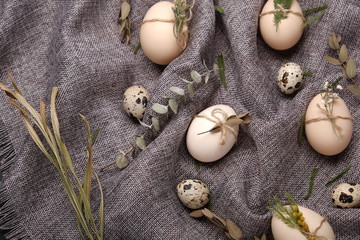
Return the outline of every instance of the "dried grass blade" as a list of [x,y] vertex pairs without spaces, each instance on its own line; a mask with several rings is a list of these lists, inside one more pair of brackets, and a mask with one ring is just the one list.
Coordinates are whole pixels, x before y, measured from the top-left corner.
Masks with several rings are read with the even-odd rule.
[[91,133],[89,123],[86,118],[86,117],[80,114],[80,115],[84,122],[86,129],[88,143],[87,144],[88,155],[88,159],[86,168],[84,176],[83,184],[85,193],[88,200],[90,203],[90,198],[91,182],[93,166],[92,161],[92,146]]
[[9,71],[8,73],[7,71],[8,78],[9,78],[16,93],[18,93],[22,95],[21,91],[19,89],[15,83],[15,81],[14,81],[12,76]]
[[99,188],[100,194],[100,199],[99,216],[99,230],[101,239],[103,239],[104,231],[104,199],[103,192],[102,188],[101,183],[97,174],[94,169],[94,171],[93,172],[97,182]]

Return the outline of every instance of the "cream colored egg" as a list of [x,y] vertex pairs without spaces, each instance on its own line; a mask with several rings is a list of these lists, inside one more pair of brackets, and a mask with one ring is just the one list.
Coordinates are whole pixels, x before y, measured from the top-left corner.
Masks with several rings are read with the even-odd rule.
[[[321,94],[319,94],[313,98],[308,107],[306,112],[305,127],[305,132],[310,145],[318,152],[324,155],[330,156],[335,155],[341,152],[349,145],[352,135],[353,123],[351,119],[341,119],[344,118],[351,118],[350,112],[345,103],[341,98],[336,98],[333,104],[333,110],[332,117],[341,117],[341,118],[330,120],[321,101]],[[336,134],[332,125],[332,121],[335,124]]]
[[[174,23],[169,21],[175,21],[175,16],[172,9],[175,5],[173,3],[165,1],[160,1],[152,6],[148,11],[145,16],[142,23],[140,31],[140,39],[141,47],[145,55],[152,61],[157,64],[163,65],[167,65],[182,53],[184,49],[179,45],[177,40],[174,35],[173,29]],[[187,38],[187,27],[185,25],[183,30],[186,34],[186,40]]]
[[[321,227],[317,230],[316,234],[319,238],[315,238],[319,240],[321,236],[321,239],[336,240],[334,232],[328,221],[322,222],[325,218],[313,211],[307,208],[299,206],[299,211],[303,213],[303,217],[305,218],[305,222],[308,224],[310,233],[315,233],[316,228]],[[292,228],[287,225],[279,218],[274,214],[272,218],[271,227],[273,236],[275,240],[308,240],[298,229]]]
[[[199,134],[210,130],[217,124],[205,118],[199,117],[195,117],[189,126],[186,138],[186,142],[187,148],[190,154],[196,159],[202,162],[212,162],[218,160],[227,154],[233,146],[235,144],[239,129],[239,126],[233,126],[234,134],[230,132],[227,133],[223,145],[220,144],[221,136],[221,132],[214,133],[208,132],[203,134]],[[226,105],[214,105],[202,111],[198,115],[202,116],[206,116],[212,120],[217,121],[214,116],[218,117],[221,121],[225,121],[224,116],[217,110],[223,111],[228,117],[232,115],[236,115],[235,111],[230,107]]]
[[[260,17],[259,24],[261,34],[264,41],[272,48],[278,50],[285,50],[290,48],[294,46],[300,39],[302,35],[303,31],[303,19],[299,16],[292,13],[288,13],[288,18],[281,20],[277,29],[274,23],[274,14],[272,13]],[[266,13],[274,10],[275,8],[273,0],[269,0],[264,6],[261,13]],[[290,9],[292,11],[302,13],[302,9],[296,0],[294,0]]]

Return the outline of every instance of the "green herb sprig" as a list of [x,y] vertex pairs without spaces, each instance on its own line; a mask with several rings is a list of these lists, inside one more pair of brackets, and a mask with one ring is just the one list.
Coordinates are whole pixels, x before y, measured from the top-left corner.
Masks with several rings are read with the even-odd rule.
[[[56,110],[56,97],[59,89],[55,87],[52,90],[50,107],[51,121],[51,127],[48,125],[46,117],[46,104],[40,99],[40,113],[29,104],[15,83],[9,72],[8,76],[12,84],[14,90],[9,89],[4,83],[0,83],[0,89],[4,91],[10,98],[7,102],[20,110],[20,115],[31,137],[38,147],[54,166],[57,170],[62,184],[70,202],[76,214],[77,223],[81,235],[89,239],[96,239],[100,240],[104,239],[104,199],[101,184],[98,176],[93,168],[93,160],[92,147],[98,131],[95,131],[92,138],[89,123],[85,116],[80,115],[84,122],[87,136],[87,145],[86,149],[87,155],[87,161],[83,181],[81,181],[77,174],[70,155],[67,148],[60,135],[60,127]],[[91,189],[92,175],[96,180],[100,194],[99,215],[99,222],[95,223],[94,214],[91,210]],[[42,137],[40,137],[34,127],[35,126],[39,131]]]
[[187,0],[174,0],[174,5],[176,5],[172,8],[175,18],[174,28],[173,29],[174,35],[180,45],[181,46],[182,46],[187,43],[182,42],[184,41],[182,34],[184,26],[188,25],[188,24],[192,18],[192,10],[194,6],[195,2],[195,0],[193,0],[191,4],[187,4]]
[[[280,9],[280,5],[283,9],[288,9],[288,11],[291,7],[293,0],[274,0],[274,8],[276,9]],[[274,13],[274,18],[273,20],[277,30],[279,25],[281,21],[282,20],[286,19],[289,17],[286,15],[281,11],[278,11]]]
[[330,56],[324,56],[324,59],[329,63],[333,65],[340,66],[343,75],[346,79],[350,80],[353,84],[347,86],[347,89],[354,95],[358,97],[360,97],[360,86],[356,84],[355,79],[357,75],[357,68],[355,60],[349,54],[348,47],[344,44],[340,45],[341,40],[342,40],[341,36],[336,34],[337,33],[333,33],[331,37],[328,38],[328,44],[330,48],[336,51],[338,59]]
[[314,168],[311,173],[310,177],[310,181],[307,195],[304,198],[304,200],[308,200],[312,193],[314,182],[314,180],[318,172],[318,168]]
[[327,187],[331,186],[330,185],[338,180],[346,174],[352,167],[352,165],[348,165],[347,167],[334,177],[328,181],[325,185]]

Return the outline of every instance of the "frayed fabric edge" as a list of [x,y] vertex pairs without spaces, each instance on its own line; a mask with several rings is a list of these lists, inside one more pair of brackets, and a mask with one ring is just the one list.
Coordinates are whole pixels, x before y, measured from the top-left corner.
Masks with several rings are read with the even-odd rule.
[[4,184],[4,177],[6,177],[6,171],[8,171],[15,160],[15,152],[13,147],[11,143],[3,122],[0,119],[0,172],[2,173],[2,177],[0,187],[0,230],[3,230],[5,235],[6,239],[12,240],[25,239],[30,239],[21,223],[20,219],[17,212],[15,210],[15,206],[13,198],[9,194]]

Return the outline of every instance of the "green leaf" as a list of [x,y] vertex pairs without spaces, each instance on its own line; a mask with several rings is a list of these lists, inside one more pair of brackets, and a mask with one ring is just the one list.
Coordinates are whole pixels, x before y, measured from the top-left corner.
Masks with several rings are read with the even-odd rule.
[[115,163],[116,165],[119,169],[123,169],[127,167],[129,163],[129,161],[127,157],[126,158],[125,154],[121,153],[117,155],[116,155],[115,159]]
[[196,160],[194,160],[194,164],[196,172],[197,171],[199,171],[201,167],[200,162]]
[[187,85],[189,95],[190,99],[193,99],[195,94],[195,90],[193,84],[191,83]]
[[152,105],[152,110],[158,113],[159,114],[164,114],[168,113],[168,106],[167,106],[160,104],[156,103]]
[[329,56],[324,56],[323,58],[329,63],[335,65],[341,65],[341,62],[339,60]]
[[305,22],[302,26],[304,28],[311,24],[313,22],[321,18],[322,18],[325,13],[325,11],[320,12],[318,15],[317,15],[313,17],[306,21]]
[[312,76],[314,74],[311,72],[303,72],[303,76]]
[[129,15],[131,8],[130,4],[126,1],[124,1],[121,6],[121,20],[125,20]]
[[152,117],[151,120],[152,121],[152,125],[156,131],[159,131],[160,129],[160,122],[158,118],[156,117]]
[[136,46],[134,50],[134,54],[138,54],[137,53],[141,47],[141,43],[139,42]]
[[141,136],[142,137],[137,137],[136,140],[136,145],[142,150],[144,150],[146,147],[145,139]]
[[360,86],[356,85],[348,85],[347,88],[351,93],[358,97],[360,97]]
[[182,81],[188,84],[192,83],[192,81],[187,80],[183,78],[179,77]]
[[224,9],[220,6],[218,5],[214,5],[214,9],[221,14],[224,14]]
[[351,56],[346,64],[345,68],[346,70],[346,74],[350,79],[354,79],[356,76],[357,74],[356,63],[355,61]]
[[305,129],[305,123],[306,113],[304,113],[301,118],[301,122],[298,133],[298,144],[301,145],[302,145],[302,141]]
[[178,113],[178,108],[179,104],[178,103],[175,99],[171,98],[168,100],[168,104],[173,112],[176,114]]
[[345,44],[342,44],[341,49],[340,47],[339,58],[341,62],[342,63],[346,62],[347,59],[349,55],[348,50]]
[[202,79],[201,81],[201,76],[197,71],[193,70],[191,72],[191,77],[194,81],[195,82],[199,84],[200,82],[201,84]]
[[349,165],[337,175],[330,180],[324,185],[327,187],[331,186],[330,185],[338,180],[349,171],[352,167],[352,165]]
[[326,9],[327,9],[328,5],[329,4],[325,3],[323,5],[313,8],[304,10],[303,13],[303,14],[305,18],[309,15],[316,12],[322,11]]
[[316,176],[318,172],[318,168],[314,168],[311,173],[309,186],[307,195],[304,198],[304,200],[308,200],[312,193],[314,182],[315,176]]
[[184,96],[185,94],[185,93],[184,89],[177,87],[171,87],[170,90],[171,91],[181,96]]
[[227,89],[227,85],[225,77],[225,67],[224,60],[222,55],[219,55],[217,58],[217,64],[219,68],[219,75],[221,82],[225,89],[226,87]]

